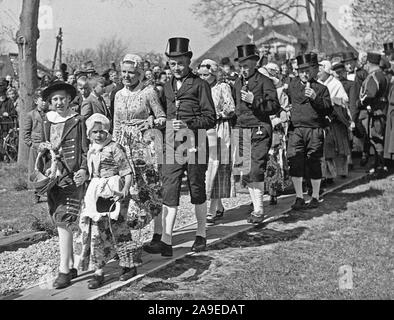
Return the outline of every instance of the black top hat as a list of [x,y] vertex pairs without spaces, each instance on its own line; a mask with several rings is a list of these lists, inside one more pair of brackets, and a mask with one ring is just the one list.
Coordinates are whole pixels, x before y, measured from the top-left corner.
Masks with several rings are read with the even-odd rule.
[[357,60],[357,56],[353,53],[355,52],[344,52],[342,55],[342,61],[343,63],[355,60]]
[[318,64],[318,57],[316,53],[310,53],[306,54],[300,55],[296,57],[297,61],[297,67],[298,69],[303,68],[314,66],[317,66]]
[[185,55],[190,57],[191,59],[193,54],[190,50],[189,45],[190,40],[186,38],[178,37],[174,38],[170,38],[168,41],[168,52],[165,52],[166,56],[169,57],[177,57]]
[[221,59],[221,65],[231,65],[231,61],[229,57],[225,57]]
[[52,83],[42,92],[42,97],[44,101],[46,101],[50,98],[51,94],[57,91],[63,90],[67,92],[71,97],[71,101],[72,99],[73,101],[77,94],[77,91],[75,87],[69,84],[62,81],[56,81]]
[[381,55],[379,53],[375,53],[369,52],[367,54],[367,61],[374,64],[379,65],[379,64],[381,60]]
[[243,45],[237,46],[237,51],[238,57],[234,60],[240,62],[244,61],[248,59],[252,59],[259,60],[260,58],[258,54],[257,48],[256,48],[255,44],[247,44]]
[[385,54],[389,54],[394,51],[394,43],[392,42],[388,43],[385,43],[383,44],[384,48],[384,52]]
[[343,70],[345,69],[345,65],[344,64],[340,62],[341,63],[337,63],[332,66],[332,70],[334,71]]

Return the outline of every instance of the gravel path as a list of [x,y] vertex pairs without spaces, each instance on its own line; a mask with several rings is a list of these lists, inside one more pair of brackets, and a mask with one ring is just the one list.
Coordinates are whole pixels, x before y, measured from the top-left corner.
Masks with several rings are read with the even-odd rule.
[[[47,281],[49,277],[56,277],[59,259],[58,244],[58,238],[55,237],[50,239],[13,252],[4,252],[0,254],[0,296],[9,295],[17,290],[33,286]],[[190,202],[190,197],[184,194],[181,198],[181,203],[175,226],[177,228],[193,223],[195,219],[193,208],[194,207]],[[249,203],[250,199],[248,194],[239,193],[236,198],[227,199],[223,201],[225,208],[229,209],[244,204]],[[143,230],[141,237],[142,241],[150,240],[152,236],[153,224],[151,224]]]

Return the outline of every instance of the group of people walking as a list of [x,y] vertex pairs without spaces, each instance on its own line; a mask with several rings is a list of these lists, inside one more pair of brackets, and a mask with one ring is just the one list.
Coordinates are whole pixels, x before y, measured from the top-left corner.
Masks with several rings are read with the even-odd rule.
[[[378,54],[368,53],[365,71],[369,73],[359,88],[345,71],[346,62],[325,60],[314,53],[301,54],[295,58],[296,65],[291,75],[274,63],[260,57],[254,43],[237,46],[238,74],[230,65],[228,59],[223,59],[222,64],[210,59],[205,59],[194,73],[191,67],[192,52],[187,38],[170,38],[166,54],[171,77],[159,89],[147,78],[141,56],[128,53],[121,62],[122,87],[115,91],[117,84],[112,85],[113,105],[104,102],[105,83],[99,78],[77,78],[77,87],[64,81],[56,81],[34,96],[38,108],[31,112],[24,128],[25,141],[31,148],[31,181],[35,186],[45,181],[50,216],[58,228],[60,256],[59,274],[54,283],[55,288],[66,288],[78,274],[78,270],[95,270],[88,288],[95,289],[104,284],[104,264],[117,256],[121,268],[120,280],[125,281],[136,275],[139,262],[117,253],[118,244],[132,241],[130,230],[130,218],[137,211],[148,212],[153,217],[154,233],[151,241],[143,247],[146,252],[169,257],[173,256],[172,235],[180,203],[182,181],[185,175],[197,222],[196,237],[190,251],[199,252],[206,250],[207,224],[213,224],[224,215],[223,199],[235,196],[235,181],[240,181],[248,188],[253,205],[247,222],[258,224],[267,220],[263,202],[265,190],[269,191],[272,205],[291,177],[297,197],[292,209],[298,210],[318,208],[322,177],[333,178],[333,170],[345,177],[351,153],[350,132],[358,126],[361,111],[367,110],[368,119],[364,127],[369,136],[362,136],[375,147],[377,158],[376,169],[383,168],[384,134],[384,117],[387,113],[388,80],[379,68]],[[312,200],[306,205],[303,195],[304,179],[310,181]],[[74,246],[71,226],[78,223],[80,232]],[[328,155],[329,135],[335,148],[332,157]],[[392,140],[386,144],[386,151],[392,156]],[[362,71],[353,69],[357,77]],[[370,151],[364,149],[366,158]],[[43,164],[49,159],[50,166]],[[91,91],[88,95],[87,81]]]

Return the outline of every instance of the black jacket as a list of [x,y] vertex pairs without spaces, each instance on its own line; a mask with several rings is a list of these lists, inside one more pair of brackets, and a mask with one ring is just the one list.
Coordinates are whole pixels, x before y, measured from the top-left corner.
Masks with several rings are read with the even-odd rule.
[[311,81],[311,87],[316,93],[316,99],[313,100],[305,96],[305,86],[298,77],[291,82],[288,90],[290,103],[292,104],[291,115],[291,123],[293,127],[323,128],[326,124],[325,117],[329,115],[333,112],[330,95],[327,87],[315,81]]
[[187,124],[189,129],[193,130],[202,129],[209,129],[214,128],[216,121],[216,113],[213,100],[212,101],[211,89],[208,83],[192,73],[189,73],[179,91],[176,90],[176,80],[173,76],[169,81],[164,84],[164,108],[168,120],[176,119],[177,112],[175,102],[175,93],[177,93],[177,98],[180,102],[180,106],[178,112],[178,119],[183,121]]
[[235,103],[236,123],[236,127],[247,127],[249,128],[263,126],[268,124],[271,125],[269,116],[275,114],[279,111],[280,107],[277,95],[277,92],[272,80],[262,74],[256,70],[254,74],[248,79],[248,90],[254,93],[254,100],[251,105],[241,100],[241,91],[244,84],[243,79],[239,78],[235,82],[233,90],[233,95]]

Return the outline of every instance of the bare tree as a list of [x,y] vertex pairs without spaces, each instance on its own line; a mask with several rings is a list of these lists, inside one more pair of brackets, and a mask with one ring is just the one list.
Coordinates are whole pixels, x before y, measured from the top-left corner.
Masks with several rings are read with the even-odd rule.
[[297,15],[298,10],[302,10],[306,13],[310,27],[312,31],[312,35],[309,40],[310,42],[310,47],[321,50],[322,44],[322,35],[321,28],[323,15],[322,0],[202,0],[193,6],[192,11],[197,17],[203,19],[207,28],[211,30],[213,35],[217,35],[222,32],[234,26],[234,22],[239,20],[248,21],[255,21],[264,18],[264,20],[273,22],[279,19],[285,19],[289,20],[297,25],[300,25]]
[[381,49],[383,43],[386,42],[393,41],[394,37],[394,23],[393,19],[394,13],[394,1],[390,0],[354,0],[352,5],[353,23],[353,33],[361,39],[360,47],[367,49],[373,49],[371,50]]
[[152,52],[144,53],[140,53],[140,56],[145,60],[146,60],[150,61],[152,65],[161,65],[161,66],[165,65],[166,61],[166,60],[163,54],[158,53],[151,51]]
[[100,42],[96,50],[97,60],[97,66],[102,70],[108,68],[113,61],[117,66],[126,53],[128,48],[126,44],[120,39],[115,36],[104,40]]
[[97,62],[97,55],[95,49],[91,49],[87,49],[70,51],[65,52],[63,56],[64,63],[66,63],[70,68],[75,70],[80,68],[83,63],[90,60],[94,62],[93,63]]

